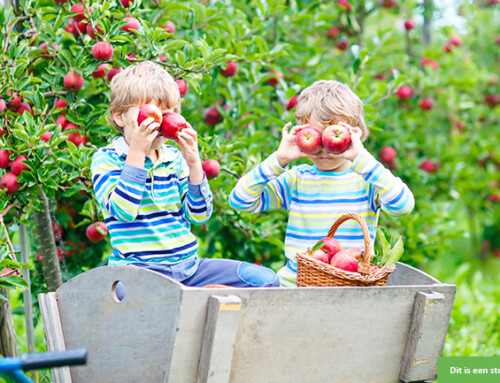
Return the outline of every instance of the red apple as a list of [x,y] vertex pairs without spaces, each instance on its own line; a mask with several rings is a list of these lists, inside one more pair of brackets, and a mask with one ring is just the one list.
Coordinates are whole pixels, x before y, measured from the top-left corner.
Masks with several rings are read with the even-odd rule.
[[395,7],[396,5],[395,1],[391,0],[384,0],[381,2],[381,6],[387,9],[390,9]]
[[149,118],[153,118],[155,120],[152,122],[156,122],[160,124],[162,123],[162,113],[161,111],[156,105],[152,104],[145,104],[141,106],[140,105],[137,121],[138,125],[141,125],[143,121]]
[[206,175],[207,179],[212,179],[217,177],[220,173],[220,165],[218,161],[213,159],[209,159],[202,162],[202,168]]
[[335,254],[336,254],[343,249],[340,243],[337,239],[330,237],[326,237],[321,239],[317,242],[322,242],[324,243],[320,250],[327,254],[328,258],[327,264],[328,262],[329,264],[331,260]]
[[163,136],[169,139],[174,140],[178,140],[178,132],[183,129],[187,127],[187,122],[184,117],[180,114],[176,113],[168,113],[162,117],[161,130]]
[[59,99],[55,101],[55,107],[58,108],[66,108],[68,106],[67,102],[63,99]]
[[341,39],[337,41],[336,46],[339,50],[343,51],[347,49],[349,45],[348,41],[344,38],[341,38]]
[[17,175],[11,172],[9,172],[4,174],[0,180],[0,188],[3,190],[7,190],[7,194],[12,194],[16,193],[19,189],[20,185],[17,181]]
[[55,124],[57,125],[61,125],[61,128],[64,129],[69,122],[67,120],[65,114],[61,114],[56,120]]
[[62,5],[68,2],[68,0],[54,0],[54,3],[58,5]]
[[351,9],[351,5],[346,1],[348,0],[338,0],[337,4],[346,11],[350,11]]
[[236,63],[234,61],[230,61],[225,63],[226,67],[225,68],[220,70],[220,73],[225,77],[230,77],[234,76],[237,72],[238,71],[238,67]]
[[12,97],[12,98],[7,104],[7,108],[9,108],[11,110],[15,110],[21,105],[22,101],[21,97],[19,96],[17,92],[15,92],[7,91],[7,95]]
[[397,96],[400,100],[404,100],[409,98],[413,95],[413,91],[411,87],[407,85],[404,85],[399,88],[395,92]]
[[109,64],[105,63],[103,64],[99,64],[96,71],[92,72],[92,76],[95,78],[102,78],[106,76],[106,75],[109,71],[111,67]]
[[414,29],[416,25],[415,21],[411,19],[407,19],[406,21],[405,19],[404,25],[405,29],[409,31],[410,30]]
[[86,144],[86,136],[84,135],[82,135],[78,132],[74,132],[69,134],[68,135],[68,140],[77,146],[81,145],[85,146]]
[[223,120],[223,116],[220,113],[215,106],[211,106],[204,110],[203,117],[204,121],[207,125],[211,125],[211,126],[215,125]]
[[140,27],[140,23],[138,19],[133,17],[125,17],[124,20],[125,21],[128,23],[126,24],[119,29],[130,33],[132,30],[137,31],[138,31]]
[[450,37],[449,42],[451,45],[458,46],[462,45],[462,41],[461,37],[457,35],[454,35]]
[[175,81],[179,89],[180,95],[182,97],[183,97],[187,94],[188,90],[188,86],[185,80],[183,79],[179,79]]
[[76,131],[80,128],[77,125],[71,122],[66,122],[66,123],[63,128],[62,126],[62,131],[70,130],[74,130]]
[[0,113],[1,113],[6,109],[6,105],[5,101],[1,98],[0,99]]
[[86,234],[88,239],[94,243],[99,241],[105,239],[108,233],[107,227],[106,227],[105,223],[101,222],[96,222],[89,225],[86,230]]
[[493,192],[488,196],[488,200],[491,202],[496,203],[500,202],[500,192]]
[[295,107],[298,103],[299,99],[299,95],[296,95],[291,98],[290,99],[287,105],[287,110],[291,110],[291,109],[295,108]]
[[321,151],[322,145],[322,134],[316,129],[309,126],[304,128],[299,131],[296,137],[296,144],[301,151],[307,154],[311,155],[316,154]]
[[172,21],[168,20],[163,27],[162,25],[161,28],[166,30],[167,33],[171,33],[171,34],[175,33],[176,29],[175,25]]
[[31,171],[29,170],[31,169],[22,162],[28,160],[25,156],[21,155],[20,155],[12,162],[11,167],[11,171],[16,175],[20,175],[22,171]]
[[124,70],[121,68],[113,68],[111,69],[110,69],[107,75],[107,79],[110,81],[118,74],[122,72]]
[[317,260],[327,264],[329,263],[329,259],[328,254],[321,250],[315,250],[309,255],[313,258]]
[[2,169],[6,169],[9,167],[10,163],[10,157],[12,153],[9,151],[4,149],[0,149],[0,168]]
[[424,98],[419,100],[419,104],[422,110],[430,110],[433,108],[434,104],[434,99],[429,97],[430,98]]
[[61,240],[63,236],[64,230],[63,226],[58,222],[52,221],[52,226],[54,237],[57,240]]
[[421,65],[424,67],[429,66],[433,68],[433,69],[437,69],[439,68],[439,64],[437,61],[428,59],[429,58],[423,57],[421,60]]
[[433,173],[436,170],[434,165],[431,160],[427,159],[423,161],[419,166],[420,169],[425,171],[429,173]]
[[336,154],[342,153],[348,149],[351,144],[351,138],[349,130],[343,126],[339,125],[330,125],[323,131],[322,138],[322,143],[326,150],[331,153]]
[[284,78],[283,74],[278,72],[274,70],[272,70],[267,74],[272,74],[273,76],[266,81],[268,85],[277,86],[279,83],[279,79],[283,79]]
[[335,39],[339,36],[340,32],[340,29],[337,27],[330,27],[326,32],[326,37],[333,40],[334,39]]
[[80,23],[76,22],[72,19],[70,19],[66,28],[65,27],[65,31],[76,36],[80,35],[79,34],[79,33],[83,34],[86,32],[87,24],[88,23]]
[[362,251],[360,248],[354,247],[352,248],[346,249],[345,251],[352,255],[354,257],[358,260],[362,260]]
[[49,142],[50,139],[53,134],[54,133],[50,131],[48,131],[44,133],[39,137],[44,141],[47,142]]
[[113,55],[113,51],[114,53],[113,46],[109,43],[100,41],[93,45],[92,50],[92,54],[96,60],[104,61],[109,60]]
[[89,36],[93,39],[97,38],[96,37],[96,31],[100,33],[100,34],[104,34],[104,30],[102,28],[101,29],[97,23],[93,28],[91,21],[86,26],[86,31]]
[[443,46],[443,50],[448,53],[451,53],[452,51],[452,45],[448,42]]
[[76,92],[82,88],[84,84],[84,80],[82,76],[78,73],[72,72],[73,73],[68,73],[64,78],[64,85],[67,90],[71,92]]
[[58,47],[56,44],[52,44],[51,42],[47,43],[42,43],[39,47],[39,49],[45,53],[45,54],[49,55],[50,53],[49,49],[47,48],[51,45],[55,52],[57,52]]
[[380,151],[379,156],[382,162],[386,163],[390,163],[394,161],[396,157],[396,152],[394,148],[390,146],[384,146]]
[[340,251],[333,257],[330,263],[333,266],[341,269],[346,271],[355,272],[358,270],[358,262],[355,257],[346,251]]
[[29,104],[22,102],[19,107],[15,110],[15,113],[17,113],[21,115],[25,112],[29,112],[27,113],[33,114],[32,111],[31,107]]
[[486,103],[492,107],[496,106],[499,103],[500,99],[500,95],[498,94],[486,94],[485,96],[484,94],[484,99],[485,103]]
[[134,0],[119,0],[119,2],[122,6],[126,8],[130,7],[130,4],[133,3]]

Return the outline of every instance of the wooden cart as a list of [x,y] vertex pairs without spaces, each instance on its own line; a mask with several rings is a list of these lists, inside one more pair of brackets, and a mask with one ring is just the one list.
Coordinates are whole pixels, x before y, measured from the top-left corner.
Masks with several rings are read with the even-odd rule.
[[[38,295],[49,351],[83,347],[88,349],[88,362],[86,366],[57,369],[53,371],[54,381],[80,383],[145,382],[193,383],[191,382],[230,383],[388,383],[425,381],[436,378],[437,358],[442,353],[457,286],[445,284],[414,268],[399,262],[386,287],[263,288],[197,288],[187,287],[165,276],[145,269],[125,266],[106,266],[83,273],[62,285],[56,292]],[[116,286],[119,281],[125,286],[123,299],[117,295]]]

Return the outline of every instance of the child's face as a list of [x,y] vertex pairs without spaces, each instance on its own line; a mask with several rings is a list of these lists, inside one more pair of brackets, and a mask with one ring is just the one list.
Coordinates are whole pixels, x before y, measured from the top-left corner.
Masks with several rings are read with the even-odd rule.
[[[316,166],[319,171],[332,172],[338,172],[343,171],[348,169],[351,164],[349,161],[344,158],[342,154],[333,154],[329,152],[323,147],[320,152],[314,155],[308,156]],[[322,133],[325,128],[313,122],[308,124]]]

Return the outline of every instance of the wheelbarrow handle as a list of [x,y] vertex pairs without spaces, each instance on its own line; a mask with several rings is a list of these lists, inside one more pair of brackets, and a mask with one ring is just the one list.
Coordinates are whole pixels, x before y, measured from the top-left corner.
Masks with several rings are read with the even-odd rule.
[[25,354],[21,355],[21,368],[24,370],[32,370],[65,366],[82,365],[86,364],[87,358],[87,349],[83,348],[73,349],[61,351],[45,352],[41,353]]

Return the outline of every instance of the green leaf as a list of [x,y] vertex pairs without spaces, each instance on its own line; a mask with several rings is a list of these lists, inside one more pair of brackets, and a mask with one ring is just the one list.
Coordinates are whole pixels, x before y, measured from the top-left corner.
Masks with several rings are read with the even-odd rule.
[[386,266],[389,266],[395,264],[401,257],[404,251],[403,241],[401,236],[400,236],[395,245],[389,250],[387,259],[385,263]]

